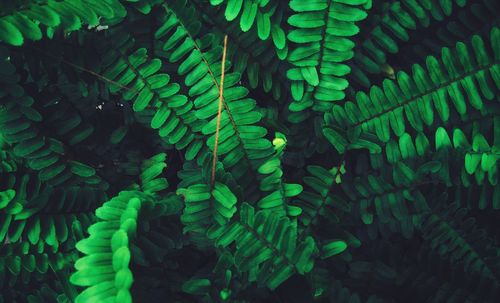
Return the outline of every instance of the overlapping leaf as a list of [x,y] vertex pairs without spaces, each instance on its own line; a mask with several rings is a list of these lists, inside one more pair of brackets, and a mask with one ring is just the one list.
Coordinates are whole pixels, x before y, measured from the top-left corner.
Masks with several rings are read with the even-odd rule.
[[239,16],[239,26],[242,32],[252,31],[252,34],[257,36],[262,40],[272,39],[278,56],[283,59],[286,57],[288,49],[284,31],[281,25],[283,14],[284,6],[281,1],[271,0],[210,0],[210,4],[214,6],[224,5],[224,15],[226,20],[230,22],[235,21]]
[[345,96],[344,90],[349,86],[345,77],[351,69],[344,63],[353,57],[354,42],[348,38],[357,34],[359,30],[355,23],[364,19],[367,15],[364,9],[371,7],[371,1],[356,1],[326,0],[309,2],[293,0],[289,4],[295,14],[289,17],[288,23],[295,28],[288,35],[288,39],[296,45],[289,53],[288,60],[294,67],[288,70],[287,75],[291,82],[291,92],[294,100],[289,107],[291,111],[298,112],[310,108],[317,111],[326,111],[330,110],[334,102],[342,100]]
[[126,9],[120,4],[119,0],[65,0],[63,1],[48,1],[45,3],[33,3],[26,8],[18,10],[0,18],[0,40],[12,45],[19,46],[23,44],[26,40],[40,40],[42,37],[42,30],[53,29],[60,27],[69,32],[81,29],[84,24],[93,27],[100,25],[100,18],[113,19],[122,19],[126,14]]
[[262,210],[257,212],[249,204],[245,203],[240,206],[239,220],[223,226],[215,226],[209,230],[208,236],[215,240],[215,246],[226,247],[234,242],[236,246],[234,258],[236,265],[240,271],[250,271],[250,278],[273,290],[295,273],[304,274],[310,271],[314,265],[314,256],[317,252],[317,247],[312,237],[308,237],[302,241],[297,241],[297,226],[286,217],[276,215],[271,211]]
[[194,104],[185,96],[180,93],[180,85],[170,81],[170,75],[161,72],[162,61],[158,59],[149,59],[146,48],[134,49],[134,41],[127,34],[119,33],[112,41],[113,48],[104,55],[103,61],[104,77],[112,81],[109,88],[112,93],[121,93],[124,100],[133,102],[133,110],[139,112],[148,109],[152,109],[154,114],[150,122],[151,128],[158,129],[160,137],[166,137],[168,143],[175,145],[177,149],[185,149],[187,159],[193,159],[204,145],[199,135],[201,126],[192,109]]
[[457,44],[454,50],[443,48],[440,60],[432,56],[427,57],[426,62],[427,70],[417,64],[412,67],[413,72],[411,76],[404,72],[398,73],[396,81],[384,80],[382,87],[375,86],[371,88],[369,94],[358,92],[355,102],[348,102],[343,106],[336,106],[333,110],[332,118],[340,125],[359,129],[363,132],[374,132],[381,141],[386,142],[390,139],[392,133],[399,137],[403,135],[408,128],[421,133],[425,128],[437,124],[437,115],[444,124],[453,116],[457,115],[461,117],[472,111],[478,111],[485,115],[488,111],[488,104],[494,101],[500,87],[500,80],[498,76],[500,52],[498,40],[500,36],[500,30],[495,27],[490,32],[489,42],[485,42],[480,36],[473,36],[471,46],[461,42]]

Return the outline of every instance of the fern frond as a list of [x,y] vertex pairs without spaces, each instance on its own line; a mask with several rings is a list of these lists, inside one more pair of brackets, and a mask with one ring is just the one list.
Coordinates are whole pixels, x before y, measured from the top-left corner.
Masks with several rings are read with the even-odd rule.
[[360,45],[361,47],[357,50],[353,60],[353,79],[364,87],[370,87],[371,84],[370,75],[382,73],[387,65],[390,55],[398,53],[402,42],[408,42],[412,34],[419,28],[430,28],[430,24],[442,22],[460,8],[466,5],[467,0],[435,1],[424,1],[402,0],[391,3],[386,12],[379,17],[379,24],[371,25],[365,39]]
[[250,271],[250,281],[256,281],[263,285],[267,285],[270,289],[274,289],[296,272],[304,274],[310,271],[314,263],[313,257],[317,250],[314,240],[310,236],[301,242],[297,240],[297,226],[286,217],[278,216],[269,211],[261,211],[255,212],[254,208],[247,203],[243,203],[240,208],[239,215],[239,220],[223,226],[215,226],[208,231],[208,237],[215,240],[215,245],[224,248],[236,242],[235,263],[239,270],[244,272]]
[[[33,40],[40,40],[42,37],[42,29],[47,30],[48,33],[58,27],[62,27],[64,31],[69,32],[81,29],[82,25],[86,24],[91,27],[97,27],[100,23],[99,18],[113,19],[114,18],[123,18],[126,14],[126,10],[118,0],[66,0],[62,1],[47,1],[44,3],[33,3],[27,8],[15,11],[11,14],[0,17],[0,40],[12,45],[19,46],[23,44],[26,39]],[[41,29],[40,25],[44,25]]]
[[459,172],[462,176],[461,180],[454,183],[468,184],[466,175],[474,175],[477,183],[479,184],[486,182],[485,177],[487,177],[488,181],[493,185],[497,185],[497,174],[498,168],[497,161],[500,156],[498,153],[498,147],[494,146],[492,149],[482,133],[472,131],[472,146],[468,141],[467,137],[463,131],[459,129],[454,129],[452,136],[449,136],[447,132],[442,128],[438,128],[436,132],[436,149],[450,149],[453,147],[457,152],[457,158],[464,162],[461,166],[462,170]]
[[[454,203],[449,206],[445,212],[433,212],[426,215],[422,223],[422,230],[424,239],[429,242],[429,246],[442,257],[447,256],[451,262],[462,264],[465,272],[477,273],[482,276],[493,279],[498,283],[500,282],[499,275],[497,248],[488,249],[479,244],[483,238],[486,242],[484,231],[479,230],[474,227],[475,219],[466,217],[467,210],[459,207],[458,203]],[[481,247],[480,251],[475,247]]]
[[92,211],[97,207],[95,201],[105,197],[103,191],[92,186],[78,187],[68,187],[63,190],[54,188],[39,180],[35,175],[17,171],[1,177],[0,198],[0,215],[2,219],[0,223],[0,242],[7,238],[10,243],[24,242],[41,247],[50,247],[54,252],[62,250],[61,246],[78,238],[80,236],[72,230],[75,224],[86,227],[93,221]]
[[[449,186],[452,184],[461,185],[468,187],[471,183],[482,184],[488,182],[493,185],[497,184],[498,161],[499,157],[497,144],[498,139],[491,145],[482,133],[477,131],[475,127],[471,129],[463,129],[455,128],[449,131],[439,126],[432,138],[428,139],[424,133],[417,133],[414,141],[409,134],[405,133],[397,141],[391,139],[384,148],[384,154],[372,155],[372,166],[377,169],[381,168],[383,164],[382,158],[386,158],[388,163],[395,164],[401,161],[417,161],[421,163],[423,159],[427,159],[435,161],[442,164],[442,168],[440,174],[440,179]],[[493,121],[489,120],[481,121],[490,123],[483,123],[482,126],[494,128],[493,132],[497,133],[498,118],[496,116]]]
[[262,40],[272,39],[278,55],[281,59],[286,58],[288,48],[286,43],[285,34],[281,24],[283,17],[283,4],[279,1],[235,0],[210,0],[211,6],[217,6],[221,5],[225,6],[224,13],[226,20],[230,22],[235,21],[239,16],[239,25],[242,32],[247,32],[251,31],[254,36],[258,36]]
[[[500,86],[498,75],[500,52],[498,40],[500,36],[499,28],[492,28],[490,38],[490,43],[486,44],[481,37],[475,35],[472,39],[472,53],[465,43],[458,43],[455,50],[443,48],[440,62],[432,56],[426,58],[427,71],[419,65],[414,65],[412,77],[402,71],[398,74],[396,83],[390,80],[385,80],[382,88],[375,86],[370,89],[369,95],[363,92],[357,93],[356,102],[347,102],[343,107],[337,106],[333,112],[333,119],[340,125],[359,129],[363,132],[374,132],[383,143],[388,141],[392,132],[399,137],[405,132],[407,125],[402,121],[407,121],[410,127],[417,132],[423,132],[424,125],[429,126],[436,124],[434,116],[436,112],[445,124],[449,119],[451,114],[465,115],[468,111],[475,110],[485,113],[488,102],[493,101]],[[441,66],[445,66],[445,72]]]
[[[57,277],[51,274],[54,271],[58,271],[63,279],[62,273],[65,273],[77,257],[74,246],[63,253],[59,252],[55,253],[42,247],[31,246],[25,242],[23,243],[10,244],[4,243],[0,249],[0,287],[1,291],[0,298],[0,302],[26,302],[26,299],[35,300],[34,297],[43,298],[40,293],[45,292],[47,302],[58,302],[56,301],[49,301],[50,296],[58,297],[62,300],[65,298],[71,298],[74,291],[70,286],[64,284],[68,282],[61,279],[60,283],[56,281],[50,281]],[[40,286],[35,288],[29,288],[29,284]],[[54,285],[54,289],[48,289],[50,284]]]
[[[60,141],[45,134],[39,127],[41,122],[44,118],[40,112],[34,106],[34,100],[29,96],[25,94],[23,87],[16,83],[19,79],[9,60],[3,59],[2,61],[10,78],[5,85],[10,88],[10,94],[1,98],[2,111],[0,113],[1,134],[5,141],[13,146],[14,156],[28,158],[28,167],[39,172],[39,176],[42,181],[49,181],[53,186],[64,183],[71,184],[82,182],[89,184],[96,184],[102,181],[96,174],[94,168],[74,160],[68,159],[64,156],[71,150],[70,145],[65,145]],[[74,135],[69,142],[73,144],[80,142],[88,136],[88,128],[79,131],[80,117],[76,115],[60,124],[65,127],[60,129],[60,134],[64,134],[76,128]]]
[[177,194],[184,197],[185,206],[180,220],[185,224],[184,232],[190,232],[196,234],[205,234],[207,229],[214,224],[223,225],[228,223],[237,211],[236,206],[237,198],[225,184],[216,182],[212,188],[209,184],[198,184],[192,185],[186,188],[181,188],[177,190]]
[[143,302],[246,302],[496,302],[500,296],[500,237],[498,232],[500,139],[500,39],[498,3],[493,0],[311,0],[13,0],[0,2],[0,265],[0,303]]
[[[130,267],[131,260],[138,264],[147,264],[144,251],[150,251],[154,254],[159,252],[151,249],[155,247],[151,240],[136,238],[136,234],[143,231],[144,227],[142,220],[148,221],[154,218],[178,212],[179,208],[177,201],[171,200],[165,202],[153,200],[150,195],[137,191],[123,191],[96,210],[96,216],[101,220],[89,227],[89,237],[77,243],[76,248],[87,256],[81,258],[75,263],[76,273],[72,275],[70,281],[75,285],[88,287],[79,294],[74,302],[85,302],[89,300],[105,300],[111,297],[124,302],[132,302],[130,290],[134,277]],[[151,235],[157,241],[164,237]]]
[[159,130],[159,136],[167,138],[168,143],[175,145],[177,149],[185,149],[187,160],[194,159],[203,146],[203,142],[199,134],[202,126],[191,110],[193,105],[186,96],[179,94],[180,86],[174,82],[170,82],[170,76],[160,71],[162,64],[161,59],[148,59],[147,50],[143,48],[135,50],[133,46],[134,42],[129,36],[121,34],[111,41],[113,48],[105,54],[103,61],[104,70],[103,75],[114,82],[108,87],[112,93],[121,93],[125,101],[133,100],[133,110],[139,112],[149,108],[154,109],[154,115],[150,122],[151,128]]
[[153,194],[157,193],[168,188],[168,182],[166,178],[162,177],[158,178],[167,166],[165,162],[167,157],[165,153],[160,153],[148,159],[144,160],[141,166],[141,173],[139,177],[140,181],[140,188],[144,193]]
[[[167,53],[168,60],[172,63],[179,63],[178,74],[183,77],[190,97],[194,98],[194,105],[198,119],[207,121],[201,130],[204,135],[208,137],[206,143],[209,149],[213,150],[215,139],[217,116],[217,102],[219,95],[219,89],[218,79],[220,75],[219,59],[222,53],[220,46],[213,45],[213,40],[211,36],[203,36],[201,47],[194,39],[190,30],[197,34],[196,23],[188,19],[190,15],[194,13],[192,8],[180,7],[177,3],[164,7],[169,17],[164,26],[157,31],[156,37],[160,39],[166,39],[163,48]],[[272,154],[272,146],[270,141],[265,138],[267,130],[257,125],[263,116],[256,110],[256,102],[248,97],[248,89],[237,85],[240,78],[239,74],[226,72],[224,87],[224,108],[221,117],[218,153],[225,168],[230,171],[248,193],[254,193],[247,197],[248,201],[253,201],[257,198],[254,181],[256,174],[245,174],[246,169],[254,170]],[[210,47],[209,51],[201,51],[206,47]]]
[[205,19],[212,25],[214,34],[218,35],[221,40],[226,33],[229,37],[228,50],[228,59],[234,67],[234,71],[242,75],[246,75],[249,87],[255,89],[260,84],[265,92],[271,92],[274,99],[280,101],[283,96],[286,95],[285,85],[288,85],[285,77],[280,68],[283,65],[275,53],[268,51],[272,43],[270,40],[261,41],[258,37],[251,32],[242,32],[238,24],[233,22],[228,25],[222,10],[215,11],[209,7],[209,4],[203,5],[204,1],[200,1],[195,3],[197,10],[206,15]]
[[437,173],[441,168],[441,164],[437,161],[425,163],[414,170],[402,162],[400,162],[387,172],[386,176],[369,175],[366,177],[354,179],[352,185],[343,187],[343,191],[352,202],[359,203],[359,214],[364,224],[372,224],[374,220],[375,215],[381,223],[398,222],[401,228],[402,235],[407,238],[411,238],[415,228],[414,217],[426,212],[429,208],[424,194],[427,186],[431,184],[439,184],[439,179],[432,175]]
[[339,217],[336,211],[345,212],[350,212],[351,206],[347,201],[335,193],[335,185],[341,183],[341,176],[346,172],[343,164],[328,170],[320,166],[312,165],[306,168],[309,174],[302,179],[307,188],[298,197],[298,201],[295,201],[296,205],[302,209],[299,219],[303,225],[307,228],[317,223],[318,216],[323,216],[334,222],[339,222]]
[[299,207],[293,206],[289,201],[301,193],[303,189],[302,185],[293,183],[285,183],[283,176],[282,163],[281,159],[286,143],[286,139],[282,134],[277,134],[277,137],[273,141],[276,151],[274,155],[272,156],[258,168],[259,173],[265,177],[260,180],[260,190],[268,194],[259,200],[257,204],[260,209],[274,212],[277,215],[283,216],[287,215],[291,217],[297,217],[302,211]]
[[96,212],[97,217],[103,221],[91,226],[89,230],[90,236],[76,244],[76,248],[88,256],[78,260],[75,264],[77,272],[71,276],[71,283],[81,286],[89,287],[77,296],[75,302],[86,302],[90,300],[103,301],[111,297],[123,302],[132,302],[132,297],[130,293],[130,288],[133,282],[133,275],[129,267],[132,254],[130,250],[136,234],[138,216],[145,198],[133,192],[121,192],[120,195],[103,204]]
[[[431,54],[438,54],[443,47],[453,47],[459,41],[465,41],[474,34],[487,32],[494,25],[498,25],[498,21],[494,16],[494,12],[500,8],[497,1],[491,0],[476,1],[457,10],[452,12],[457,17],[449,16],[437,24],[438,26],[435,30],[435,35],[419,41],[420,43],[411,47],[402,44],[399,52],[425,59],[425,57]],[[419,36],[417,31],[416,36]],[[393,58],[387,58],[390,60]],[[421,28],[420,30],[425,30]]]
[[309,3],[296,1],[290,1],[290,8],[297,13],[288,19],[288,23],[296,28],[288,34],[288,39],[297,45],[291,50],[287,59],[295,67],[287,70],[287,77],[292,81],[291,92],[294,100],[289,107],[290,111],[299,112],[312,107],[313,110],[325,112],[331,109],[333,102],[342,100],[345,96],[344,91],[349,84],[344,78],[351,70],[344,62],[352,58],[353,54],[354,43],[348,38],[357,34],[359,30],[355,23],[364,19],[368,15],[363,9],[371,7],[371,1],[356,1],[352,2],[331,0],[326,0]]
[[[67,191],[47,189],[30,199],[31,201],[22,206],[24,208],[13,216],[11,226],[8,228],[9,232],[9,238],[13,241],[17,241],[21,239],[27,239],[32,245],[43,244],[50,246],[57,251],[59,246],[67,241],[78,237],[72,229],[74,224],[79,224],[84,228],[88,227],[94,220],[92,213],[97,206],[95,201],[103,197],[103,193],[90,188],[76,188],[69,188]],[[22,191],[19,191],[19,196],[22,197]]]

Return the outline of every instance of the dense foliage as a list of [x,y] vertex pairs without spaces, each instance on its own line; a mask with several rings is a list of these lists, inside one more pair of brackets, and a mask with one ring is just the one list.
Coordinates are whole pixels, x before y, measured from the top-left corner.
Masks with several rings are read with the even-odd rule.
[[0,2],[0,302],[336,302],[497,302],[500,297],[500,186],[498,180],[500,152],[500,2],[493,0],[13,0]]

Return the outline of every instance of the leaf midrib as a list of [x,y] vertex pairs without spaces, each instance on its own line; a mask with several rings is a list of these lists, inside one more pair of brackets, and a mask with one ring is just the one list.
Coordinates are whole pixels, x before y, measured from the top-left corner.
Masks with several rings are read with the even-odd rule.
[[[127,65],[140,80],[145,84],[146,88],[152,92],[154,96],[154,101],[161,101],[163,104],[162,98],[160,98],[157,92],[153,90],[148,82],[130,62],[128,56],[120,50],[116,50],[122,57]],[[175,117],[179,119],[183,125],[187,127],[191,133],[196,134],[193,130],[191,125],[185,122],[184,118],[180,115],[177,114],[175,108],[172,108],[167,105],[170,111],[176,112]],[[148,105],[145,109],[151,109],[156,112],[160,109],[154,104],[152,105]],[[147,61],[151,61],[148,54]],[[137,97],[140,93],[140,89],[137,93]],[[174,82],[170,82],[166,85],[172,84]],[[193,140],[200,139],[195,137]]]
[[[178,21],[179,25],[183,27],[188,37],[192,41],[195,48],[198,51],[203,62],[205,64],[215,86],[219,91],[219,85],[215,77],[211,67],[197,43],[181,19],[171,7],[167,8],[175,15]],[[252,168],[254,167],[248,156],[247,150],[244,146],[239,130],[232,115],[226,102],[224,96],[222,96],[222,100],[224,108],[226,112],[234,130],[240,147],[244,154],[244,159],[249,163]]]
[[[294,272],[296,271],[296,267],[294,263],[283,253],[280,251],[270,243],[267,239],[263,237],[251,226],[247,224],[240,221],[241,222],[237,222],[244,228],[263,244],[272,251],[274,256],[278,256],[278,258],[282,258],[288,265],[292,267]],[[296,243],[297,246],[300,243]]]
[[[453,234],[460,239],[463,244],[467,245],[469,253],[470,252],[476,255],[476,258],[484,265],[483,272],[486,268],[490,277],[497,281],[500,280],[496,273],[491,269],[491,265],[487,263],[484,259],[487,259],[487,256],[481,255],[473,245],[469,243],[469,242],[466,238],[467,235],[463,235],[457,231],[457,229],[445,219],[440,216],[440,215],[436,213],[432,213],[431,217],[438,221],[438,225],[432,229],[434,231],[435,228],[438,228],[443,225],[448,228],[448,232]],[[447,253],[452,255],[453,251]],[[439,246],[443,245],[440,241]],[[474,268],[473,272],[477,272]],[[433,238],[430,240],[434,240],[434,236]]]
[[[357,127],[362,125],[382,116],[412,103],[419,100],[419,99],[449,86],[481,71],[492,68],[494,66],[500,63],[500,61],[493,61],[492,63],[482,66],[477,67],[468,72],[464,73],[459,76],[446,81],[438,86],[430,89],[418,94],[407,100],[402,103],[397,103],[396,105],[389,108],[373,116],[353,124],[352,123],[352,127]],[[400,89],[399,85],[396,86]],[[411,79],[413,82],[413,77]],[[371,103],[371,97],[370,100]]]
[[315,71],[318,73],[319,82],[317,86],[313,86],[313,90],[311,94],[312,97],[316,100],[314,96],[315,96],[317,88],[319,87],[319,83],[323,82],[322,81],[321,72],[320,72],[323,62],[324,58],[325,46],[325,42],[327,33],[328,21],[330,15],[330,11],[333,0],[329,0],[328,2],[328,6],[325,11],[324,17],[324,21],[325,25],[323,28],[322,35],[322,42],[320,45],[320,56],[318,64],[315,68],[315,70],[318,66],[320,70]]

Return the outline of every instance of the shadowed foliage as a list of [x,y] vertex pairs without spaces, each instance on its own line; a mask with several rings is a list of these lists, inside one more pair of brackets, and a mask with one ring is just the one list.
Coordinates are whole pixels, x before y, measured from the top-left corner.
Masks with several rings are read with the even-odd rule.
[[249,302],[389,303],[406,302],[497,302],[500,297],[500,186],[498,182],[500,151],[500,3],[495,0],[118,0],[16,0],[0,2],[0,303]]

